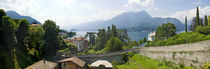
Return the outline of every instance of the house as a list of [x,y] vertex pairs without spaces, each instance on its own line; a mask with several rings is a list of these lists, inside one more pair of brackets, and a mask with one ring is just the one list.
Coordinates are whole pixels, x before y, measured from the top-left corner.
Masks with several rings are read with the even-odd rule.
[[93,69],[112,69],[112,67],[113,67],[111,63],[106,60],[98,60],[94,62],[89,66]]
[[39,24],[36,22],[31,22],[33,23],[29,25],[32,26],[36,26],[34,27],[41,26],[41,24]]
[[150,32],[152,33],[148,34],[148,41],[152,41],[155,40],[155,34],[157,33],[154,32]]
[[86,69],[87,67],[86,62],[76,57],[71,57],[73,58],[62,59],[64,60],[58,61],[59,67],[61,69]]
[[84,50],[84,49],[88,48],[88,40],[81,36],[82,37],[76,37],[72,39],[68,39],[67,42],[75,44],[77,46],[77,50],[80,51]]
[[59,69],[57,67],[57,63],[52,62],[44,60],[40,60],[40,61],[35,63],[30,66],[29,66],[26,68],[24,69]]

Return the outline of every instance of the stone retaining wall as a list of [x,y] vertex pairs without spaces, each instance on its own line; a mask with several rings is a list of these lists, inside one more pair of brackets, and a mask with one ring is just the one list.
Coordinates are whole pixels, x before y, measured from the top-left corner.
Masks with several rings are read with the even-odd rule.
[[156,47],[144,47],[140,50],[139,54],[144,55],[145,55],[154,59],[158,59],[162,60],[165,59],[171,61],[172,61],[178,64],[180,63],[184,63],[184,64],[189,66],[192,65],[198,67],[203,66],[203,64],[207,63],[205,62],[210,62],[210,40],[205,40],[207,41],[203,41],[194,43],[184,44],[168,46]]

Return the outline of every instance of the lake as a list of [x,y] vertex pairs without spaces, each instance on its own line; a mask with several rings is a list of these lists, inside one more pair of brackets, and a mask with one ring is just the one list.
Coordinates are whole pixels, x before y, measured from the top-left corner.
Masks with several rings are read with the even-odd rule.
[[[132,39],[130,40],[134,40],[139,41],[139,39],[143,39],[145,36],[147,39],[148,36],[147,35],[151,32],[127,32],[128,36]],[[84,36],[87,32],[96,32],[97,33],[99,31],[74,31],[72,32],[76,32],[76,37],[80,36]]]

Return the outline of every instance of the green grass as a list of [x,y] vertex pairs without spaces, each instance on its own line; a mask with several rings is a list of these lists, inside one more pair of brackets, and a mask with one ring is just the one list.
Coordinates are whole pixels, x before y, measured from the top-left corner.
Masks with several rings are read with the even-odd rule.
[[58,52],[64,52],[69,50],[69,48],[65,48],[65,49],[58,50]]
[[180,66],[175,64],[175,63],[168,61],[161,61],[161,62],[157,60],[149,58],[149,57],[144,56],[136,54],[131,58],[128,60],[130,61],[124,64],[116,66],[120,69],[196,69],[192,67],[186,67],[186,66],[182,68],[180,68]]

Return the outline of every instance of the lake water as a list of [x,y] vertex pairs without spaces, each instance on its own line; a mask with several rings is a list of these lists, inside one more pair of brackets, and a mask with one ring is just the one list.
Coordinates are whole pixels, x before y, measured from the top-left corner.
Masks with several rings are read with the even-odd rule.
[[[134,40],[139,41],[139,39],[143,39],[145,36],[147,38],[149,33],[151,32],[127,32],[128,36],[132,39],[130,40]],[[87,32],[96,32],[97,33],[99,31],[74,31],[72,32],[76,32],[76,37],[80,36],[84,36]]]

